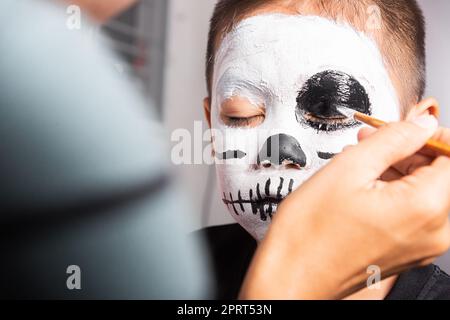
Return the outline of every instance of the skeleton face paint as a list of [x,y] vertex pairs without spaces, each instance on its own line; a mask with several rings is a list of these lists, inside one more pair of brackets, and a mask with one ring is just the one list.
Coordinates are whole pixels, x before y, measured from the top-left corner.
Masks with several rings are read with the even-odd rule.
[[357,142],[357,135],[360,125],[343,117],[335,110],[339,106],[345,106],[390,121],[399,120],[399,107],[397,98],[376,43],[363,34],[346,25],[341,25],[320,17],[269,14],[249,18],[241,22],[231,33],[227,34],[217,52],[213,77],[211,117],[213,129],[222,134],[214,136],[214,147],[217,159],[221,160],[217,170],[223,201],[235,219],[258,240],[262,239],[280,201],[307,179],[345,146]]

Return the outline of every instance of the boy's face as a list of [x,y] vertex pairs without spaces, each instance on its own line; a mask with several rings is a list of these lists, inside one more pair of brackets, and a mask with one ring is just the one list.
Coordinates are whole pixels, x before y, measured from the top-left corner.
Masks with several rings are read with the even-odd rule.
[[[388,121],[398,120],[400,116],[397,96],[384,65],[377,44],[349,26],[339,25],[321,17],[277,14],[254,16],[243,21],[225,37],[217,51],[212,84],[211,111],[211,125],[214,130],[214,151],[218,160],[217,171],[223,200],[233,217],[251,234],[259,241],[264,236],[278,203],[319,169],[335,154],[341,152],[344,146],[356,143],[359,124],[346,119],[336,111],[336,107],[345,106]],[[327,201],[326,193],[322,199]]]

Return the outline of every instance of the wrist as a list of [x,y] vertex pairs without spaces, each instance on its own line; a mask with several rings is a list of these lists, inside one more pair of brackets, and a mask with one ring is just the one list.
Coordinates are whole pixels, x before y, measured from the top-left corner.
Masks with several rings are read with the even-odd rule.
[[[342,238],[330,230],[323,230],[317,227],[317,217],[310,218],[313,213],[305,212],[305,207],[299,220],[298,215],[294,222],[287,216],[282,216],[283,212],[278,212],[264,240],[260,243],[253,259],[240,294],[240,299],[337,299],[342,298],[362,287],[365,282],[365,268],[355,261],[352,251],[345,243],[339,243]],[[295,223],[295,232],[289,231]],[[345,251],[337,248],[346,248]]]

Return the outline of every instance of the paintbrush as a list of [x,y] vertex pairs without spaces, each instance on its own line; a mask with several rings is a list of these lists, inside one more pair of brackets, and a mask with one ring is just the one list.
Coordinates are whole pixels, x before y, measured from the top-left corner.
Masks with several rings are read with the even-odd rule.
[[[375,128],[378,128],[387,124],[387,122],[380,120],[349,108],[342,106],[337,107],[338,112],[347,117],[366,124]],[[433,139],[429,139],[424,147],[424,148],[435,152],[440,155],[444,155],[450,158],[450,145],[441,142]]]

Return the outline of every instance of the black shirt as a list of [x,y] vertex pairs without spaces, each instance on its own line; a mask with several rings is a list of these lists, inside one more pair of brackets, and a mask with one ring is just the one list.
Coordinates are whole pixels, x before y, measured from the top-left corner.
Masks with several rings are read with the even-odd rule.
[[[217,226],[206,228],[196,232],[195,234],[204,237],[207,241],[215,273],[217,293],[216,298],[229,300],[237,298],[248,267],[256,249],[257,243],[239,224],[230,224],[229,225]],[[450,276],[434,265],[412,269],[401,274],[386,298],[388,300],[427,300],[450,299]]]

